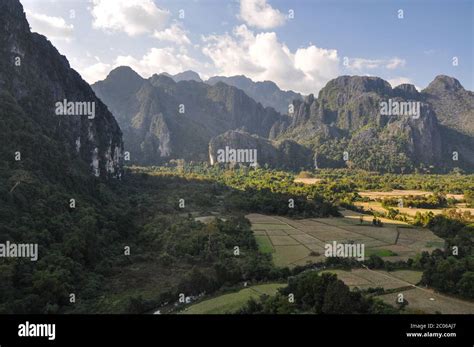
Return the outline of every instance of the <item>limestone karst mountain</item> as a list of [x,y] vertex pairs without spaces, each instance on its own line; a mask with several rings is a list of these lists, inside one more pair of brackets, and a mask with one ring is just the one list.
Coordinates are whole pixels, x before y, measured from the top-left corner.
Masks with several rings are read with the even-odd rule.
[[65,288],[88,288],[91,273],[106,256],[104,250],[124,231],[119,227],[131,219],[124,212],[124,199],[118,199],[109,187],[120,186],[124,181],[122,177],[122,133],[114,117],[78,73],[71,68],[66,57],[61,55],[46,37],[31,32],[21,3],[17,0],[0,0],[0,239],[4,248],[4,242],[37,245],[35,261],[16,258],[6,259],[2,252],[2,281],[0,313],[51,313],[64,312],[62,305],[67,302]]
[[210,139],[229,130],[242,130],[266,138],[278,136],[280,129],[288,123],[289,117],[281,115],[272,108],[265,108],[239,89],[220,82],[213,86],[195,81],[181,81],[177,83],[173,79],[162,74],[143,79],[126,67],[121,67],[112,71],[104,81],[97,82],[92,86],[96,93],[108,106],[117,119],[124,133],[124,141],[133,161],[144,164],[158,164],[170,159],[181,158],[188,160],[208,160],[208,146]]
[[436,113],[440,123],[465,134],[474,136],[474,92],[465,90],[457,79],[443,75],[439,75],[421,92],[425,100],[432,105]]
[[[122,134],[116,121],[105,105],[96,96],[88,84],[70,66],[68,62],[44,36],[31,32],[21,4],[16,0],[1,0],[0,6],[0,109],[2,114],[0,132],[0,145],[1,161],[9,162],[16,152],[21,154],[23,169],[33,169],[54,174],[60,174],[70,170],[81,170],[92,173],[97,176],[120,176],[122,168]],[[68,109],[58,113],[57,103],[68,104]],[[64,170],[50,170],[56,165]],[[85,110],[92,111],[85,115]]]
[[[472,138],[461,133],[461,129],[468,129],[472,121],[474,109],[470,104],[473,93],[464,90],[456,80],[450,79],[452,86],[447,94],[436,97],[437,86],[447,77],[438,76],[427,89],[419,93],[413,85],[403,84],[392,89],[388,82],[376,77],[342,76],[328,82],[316,98],[310,94],[304,101],[295,101],[292,123],[281,137],[295,140],[310,147],[315,151],[318,163],[322,167],[353,167],[379,171],[411,171],[418,168],[428,168],[432,170],[447,171],[455,167],[472,170],[474,162]],[[383,114],[381,104],[396,104],[420,105],[420,115],[400,114]],[[450,100],[463,100],[458,102],[461,106],[447,107],[446,97]],[[453,152],[459,152],[457,160],[453,160]],[[456,139],[463,138],[462,144]]]
[[[342,76],[328,82],[317,97],[309,95],[304,98],[293,95],[288,115],[280,114],[270,107],[265,108],[249,96],[247,91],[226,84],[237,79],[224,78],[225,83],[215,78],[205,83],[189,80],[177,82],[163,74],[144,79],[127,67],[120,67],[111,72],[107,79],[92,85],[98,96],[108,105],[123,129],[127,146],[133,154],[135,162],[149,164],[158,164],[170,159],[183,158],[187,160],[205,161],[209,160],[208,145],[210,140],[228,131],[239,130],[269,140],[293,140],[309,149],[308,160],[315,162],[318,167],[347,167],[386,172],[409,172],[417,170],[437,172],[445,172],[457,167],[469,171],[474,168],[474,145],[471,133],[473,109],[472,92],[466,91],[457,80],[444,76],[439,76],[424,90],[420,92],[411,84],[403,84],[393,88],[381,78],[360,76]],[[292,167],[291,163],[297,163],[289,156],[278,156],[282,162],[278,167]],[[233,137],[232,143],[236,146],[241,136]],[[286,105],[290,96],[280,96]],[[254,93],[262,98],[265,93],[259,93],[256,88]],[[383,106],[396,109],[384,112]],[[247,80],[244,76],[237,80]]]

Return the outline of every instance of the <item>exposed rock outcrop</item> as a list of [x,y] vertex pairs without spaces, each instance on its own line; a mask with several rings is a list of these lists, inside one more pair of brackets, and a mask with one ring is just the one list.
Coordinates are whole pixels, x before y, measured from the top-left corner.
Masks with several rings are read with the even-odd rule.
[[[303,102],[297,101],[293,102],[294,112],[291,125],[280,138],[289,138],[312,147],[317,153],[318,162],[324,167],[342,167],[347,166],[382,171],[403,171],[426,167],[436,170],[446,171],[457,166],[470,170],[474,167],[474,160],[467,157],[474,149],[471,140],[461,134],[461,130],[466,130],[465,124],[472,124],[472,114],[474,107],[471,103],[472,93],[464,90],[457,80],[439,76],[420,94],[413,85],[404,84],[392,89],[389,83],[377,77],[342,76],[330,81],[321,91],[317,99],[310,95]],[[382,104],[395,105],[406,108],[411,112],[382,112]],[[454,161],[452,157],[455,150],[462,152],[462,160]],[[448,121],[448,113],[456,119],[457,127]],[[414,111],[419,104],[420,110],[419,115],[411,114],[412,104]],[[460,103],[456,106],[449,106],[451,101]],[[440,125],[438,118],[443,120]],[[463,141],[455,140],[462,137]]]
[[467,135],[474,136],[474,92],[465,90],[458,80],[449,76],[439,75],[422,91],[423,99],[431,105],[436,113],[437,117],[441,124]]
[[[29,132],[33,129],[21,129],[22,122],[33,124],[34,129],[33,137],[40,138],[45,143],[62,149],[63,158],[60,164],[78,167],[87,167],[90,172],[100,177],[120,176],[122,171],[122,133],[114,118],[107,108],[96,96],[88,84],[70,66],[66,58],[60,54],[44,36],[31,32],[21,4],[18,0],[1,0],[0,5],[0,92],[4,97],[4,102],[16,104],[22,111],[17,113],[18,120],[12,124],[10,131],[0,129],[2,140],[24,154],[23,158],[37,161],[48,156],[42,147],[34,148],[18,139],[14,127],[18,125],[18,131]],[[65,103],[66,99],[68,108],[58,113],[58,102]],[[56,158],[49,158],[49,164],[39,161],[34,165],[51,165]],[[90,112],[85,114],[86,109]]]
[[[204,83],[184,80],[177,83],[171,78],[163,74],[153,76],[144,80],[135,73],[131,73],[129,68],[122,67],[113,70],[105,80],[94,84],[93,88],[99,96],[116,116],[123,131],[127,150],[131,152],[131,161],[142,164],[159,164],[170,159],[182,158],[188,160],[207,161],[209,140],[226,131],[239,129],[266,138],[277,137],[289,123],[289,117],[281,115],[271,108],[266,108],[252,99],[241,90],[223,83],[218,83],[212,86]],[[133,83],[126,83],[129,78]]]

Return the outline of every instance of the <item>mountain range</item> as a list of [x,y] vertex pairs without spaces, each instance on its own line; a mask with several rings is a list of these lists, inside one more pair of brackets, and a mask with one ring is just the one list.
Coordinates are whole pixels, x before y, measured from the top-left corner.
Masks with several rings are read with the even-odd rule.
[[285,114],[288,112],[289,105],[295,100],[302,100],[303,96],[300,94],[290,90],[286,91],[281,90],[274,82],[270,81],[256,82],[247,77],[242,75],[226,77],[224,76],[214,76],[205,81],[202,80],[199,74],[193,71],[188,70],[174,75],[167,74],[166,72],[161,74],[171,78],[176,82],[188,81],[204,82],[211,85],[215,85],[219,82],[222,82],[228,85],[233,86],[243,91],[254,100],[260,103],[265,107],[271,107],[280,113]]
[[97,82],[92,87],[100,99],[104,101],[115,116],[124,134],[124,138],[133,161],[142,164],[160,164],[170,159],[181,158],[188,160],[205,161],[209,159],[208,148],[211,139],[229,130],[240,130],[266,138],[272,139],[279,135],[281,129],[287,126],[290,118],[277,112],[272,108],[263,106],[252,99],[246,93],[239,89],[221,82],[211,85],[193,80],[176,82],[168,76],[161,74],[144,79],[128,67],[120,67],[113,70],[104,81]]
[[[265,86],[272,86],[282,93],[275,84],[256,83],[242,76],[228,78],[216,77],[201,83],[196,74],[188,71],[179,76],[155,75],[146,80],[127,67],[119,67],[112,71],[105,80],[95,83],[92,87],[98,96],[108,105],[124,132],[124,141],[138,164],[159,164],[173,158],[202,161],[214,155],[215,146],[209,147],[210,142],[224,145],[226,141],[233,146],[244,148],[255,141],[265,142],[266,154],[260,158],[280,158],[280,163],[270,159],[270,166],[298,169],[311,163],[319,167],[347,167],[386,172],[410,172],[416,170],[443,172],[457,167],[470,171],[474,168],[474,148],[472,122],[474,110],[474,94],[464,89],[456,79],[441,74],[420,93],[413,85],[405,84],[392,88],[388,82],[380,78],[361,76],[342,76],[328,82],[316,99],[313,95],[303,96],[287,91],[280,108],[287,111],[280,113],[272,107],[266,107],[249,95],[259,95],[261,99],[268,94],[257,92]],[[420,112],[419,116],[382,113],[380,108],[383,103],[419,104]],[[278,146],[283,141],[290,141],[299,153],[310,153],[304,161],[281,155]],[[183,114],[179,112],[180,105],[185,108]],[[238,88],[244,80],[243,89]],[[268,154],[270,147],[275,151]],[[218,136],[218,141],[211,141]]]
[[[5,0],[0,3],[0,63],[1,143],[0,160],[7,171],[19,176],[29,170],[60,179],[64,172],[80,175],[91,174],[104,178],[121,176],[124,153],[129,151],[131,162],[142,165],[160,165],[171,159],[214,162],[218,147],[231,146],[240,149],[259,148],[258,164],[296,170],[309,167],[345,167],[387,172],[409,172],[416,171],[445,172],[457,168],[474,172],[474,93],[465,89],[456,78],[439,75],[421,92],[408,83],[393,88],[381,78],[362,76],[341,76],[328,82],[318,95],[303,96],[291,91],[282,91],[274,82],[255,82],[244,76],[223,77],[219,76],[203,81],[197,73],[189,71],[174,75],[157,74],[145,79],[129,67],[119,67],[110,72],[106,79],[89,86],[45,37],[31,32],[21,5],[17,0]],[[417,104],[420,111],[418,115],[382,112],[382,104]],[[72,104],[73,108],[58,113],[58,105]],[[78,111],[86,111],[86,106],[93,107],[93,118]]]
[[[283,138],[290,138],[313,149],[320,165],[324,167],[352,167],[380,171],[411,171],[418,169],[441,171],[459,167],[470,171],[474,166],[474,143],[469,131],[474,116],[473,93],[465,90],[456,79],[441,74],[424,90],[419,93],[413,85],[405,84],[392,88],[388,82],[376,77],[342,76],[330,81],[320,92],[317,99],[310,95],[304,102],[294,101],[294,114],[291,125],[284,131]],[[409,115],[382,114],[380,105],[385,102],[398,103],[404,102],[420,103],[420,114],[417,118]],[[347,157],[344,161],[344,151]]]

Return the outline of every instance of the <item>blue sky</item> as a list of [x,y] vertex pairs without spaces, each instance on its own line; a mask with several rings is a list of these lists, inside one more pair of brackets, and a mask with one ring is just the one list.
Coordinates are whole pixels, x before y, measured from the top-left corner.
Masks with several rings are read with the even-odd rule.
[[[406,1],[384,0],[228,0],[22,0],[33,30],[45,34],[89,83],[105,78],[111,69],[119,65],[129,65],[145,77],[155,73],[168,72],[173,74],[188,69],[195,70],[205,78],[215,75],[230,75],[243,74],[255,80],[274,80],[282,89],[291,89],[304,93],[316,93],[331,79],[343,74],[379,76],[387,80],[394,86],[400,83],[411,83],[422,89],[440,73],[458,78],[466,89],[474,90],[474,2],[470,0],[410,0]],[[399,18],[399,10],[403,10],[403,18]],[[458,66],[452,65],[457,57]]]

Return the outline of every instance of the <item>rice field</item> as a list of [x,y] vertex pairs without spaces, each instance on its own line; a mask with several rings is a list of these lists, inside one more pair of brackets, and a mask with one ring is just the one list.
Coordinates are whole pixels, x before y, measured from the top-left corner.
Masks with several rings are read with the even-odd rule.
[[[334,242],[364,244],[366,258],[371,254],[376,254],[389,261],[405,260],[423,251],[430,252],[437,248],[443,248],[444,241],[426,229],[413,227],[403,222],[383,219],[384,227],[373,227],[370,218],[353,211],[345,210],[341,212],[345,218],[329,218],[294,220],[279,216],[269,216],[258,214],[250,214],[246,216],[252,224],[252,228],[261,252],[271,254],[274,264],[282,267],[287,266],[292,267],[325,260],[324,252],[326,244]],[[360,216],[366,219],[361,223]]]
[[381,287],[393,293],[376,296],[386,303],[396,307],[399,294],[403,294],[403,297],[408,303],[405,309],[407,313],[420,314],[434,314],[438,313],[447,314],[474,314],[474,303],[469,301],[459,299],[437,293],[430,289],[418,286],[417,285],[421,279],[422,271],[404,270],[400,270],[389,272],[379,270],[359,269],[354,269],[350,271],[338,270],[325,270],[321,272],[334,273],[347,285],[352,289],[356,288],[363,289]]
[[267,284],[264,284],[252,286],[241,290],[237,292],[222,295],[196,303],[188,307],[180,313],[185,314],[220,314],[233,313],[241,308],[252,298],[257,299],[262,295],[275,295],[279,288],[286,286],[286,284],[276,283],[271,283]]
[[[399,207],[394,207],[402,213],[407,215],[411,217],[415,216],[417,212],[424,213],[432,212],[435,215],[442,214],[445,209],[429,209],[421,208]],[[385,213],[388,211],[382,206],[381,202],[375,201],[368,202],[356,202],[355,205],[364,208],[364,210],[369,211],[371,210],[377,212],[381,213]],[[474,208],[467,208],[465,204],[456,204],[454,208],[459,211],[463,212],[468,211],[474,216]]]

